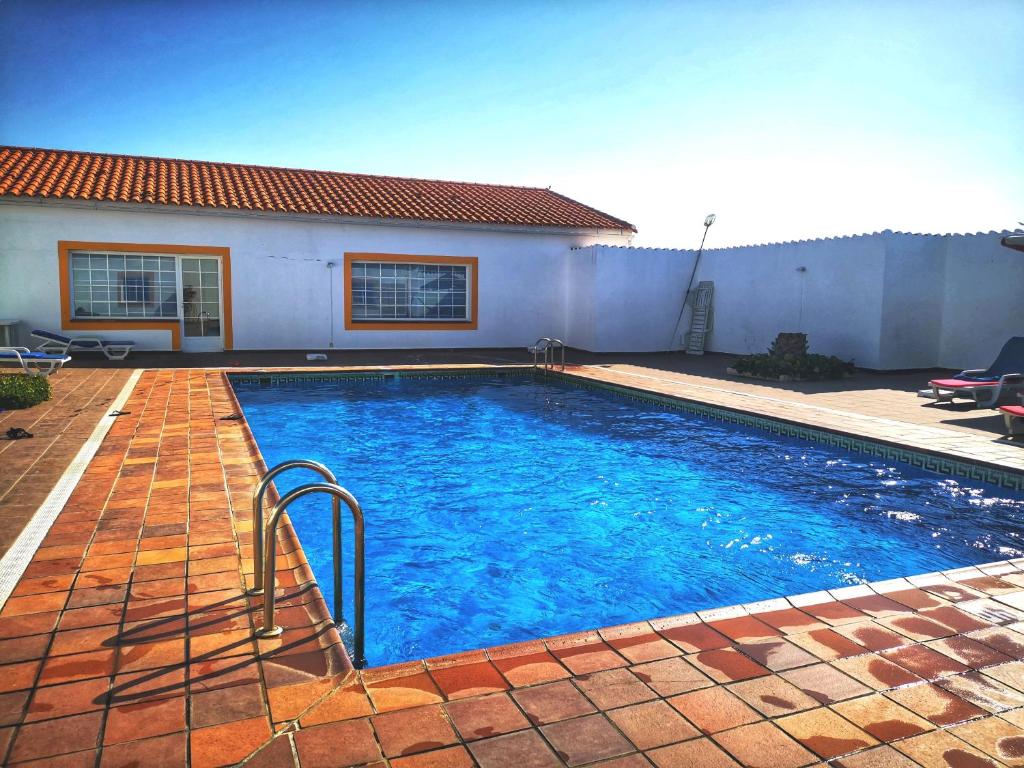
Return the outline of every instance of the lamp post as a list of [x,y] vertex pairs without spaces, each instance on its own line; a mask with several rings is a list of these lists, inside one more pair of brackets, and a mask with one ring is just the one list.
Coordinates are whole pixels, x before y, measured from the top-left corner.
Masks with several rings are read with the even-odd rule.
[[675,339],[675,335],[678,331],[681,320],[690,296],[690,292],[702,254],[703,249],[707,234],[710,227],[716,220],[716,215],[713,213],[707,215],[704,220],[704,231],[698,253],[693,266],[683,298],[681,309],[674,328],[672,342],[672,347],[674,347]]

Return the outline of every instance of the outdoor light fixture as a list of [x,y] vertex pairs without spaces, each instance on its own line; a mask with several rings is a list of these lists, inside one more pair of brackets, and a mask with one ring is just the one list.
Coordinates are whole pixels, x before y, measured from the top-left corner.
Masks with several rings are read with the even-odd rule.
[[684,296],[684,307],[688,298],[700,259],[701,259],[703,248],[709,228],[716,221],[716,215],[713,213],[706,216],[704,220],[705,229],[699,249],[697,257],[695,260]]

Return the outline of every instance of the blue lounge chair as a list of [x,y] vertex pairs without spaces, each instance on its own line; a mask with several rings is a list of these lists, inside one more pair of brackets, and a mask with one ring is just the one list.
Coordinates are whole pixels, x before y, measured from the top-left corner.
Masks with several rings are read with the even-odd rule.
[[919,396],[932,398],[938,402],[950,402],[956,397],[973,398],[978,407],[995,407],[1002,397],[1024,392],[1024,337],[1014,337],[1006,342],[993,364],[987,369],[967,369],[949,379],[937,379],[929,382],[929,388],[920,391]]
[[109,360],[124,360],[135,345],[135,341],[107,340],[96,337],[71,337],[57,333],[38,329],[32,331],[32,336],[44,341],[36,347],[36,351],[54,354],[66,354],[71,351],[101,351]]
[[72,357],[61,354],[51,354],[30,350],[24,347],[0,347],[0,364],[18,364],[26,374],[33,376],[48,376],[61,368],[65,363],[70,361]]

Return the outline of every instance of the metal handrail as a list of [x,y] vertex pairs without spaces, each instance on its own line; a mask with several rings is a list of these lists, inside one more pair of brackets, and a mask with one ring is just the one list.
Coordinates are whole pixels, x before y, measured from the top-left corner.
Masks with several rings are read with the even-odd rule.
[[548,356],[548,351],[551,340],[548,336],[537,340],[534,345],[528,348],[528,351],[532,352],[533,356],[533,367],[537,368],[537,357],[539,352],[543,351],[544,355],[544,367],[547,368]]
[[[365,595],[364,532],[363,514],[359,503],[351,493],[336,483],[318,482],[299,486],[288,493],[272,508],[266,528],[265,537],[264,583],[270,586],[264,593],[264,614],[263,627],[256,631],[257,637],[276,637],[284,631],[274,623],[276,602],[274,579],[276,560],[275,534],[278,523],[289,505],[300,498],[313,493],[328,493],[337,501],[344,501],[352,512],[354,524],[354,583],[354,604],[355,618],[353,630],[353,666],[360,668],[366,665],[365,652],[364,603]],[[344,620],[337,591],[335,595],[335,624],[342,624]],[[335,584],[340,582],[341,564],[337,547],[334,564]],[[340,513],[335,503],[335,530],[340,529]]]
[[[557,345],[560,349],[560,367],[563,372],[565,369],[565,344],[559,339],[551,339],[550,341],[549,348]],[[554,363],[552,358],[551,363],[551,368],[554,369]]]
[[[264,527],[263,500],[267,489],[275,477],[292,468],[304,468],[318,472],[327,482],[337,484],[337,477],[322,463],[307,459],[295,459],[280,463],[270,469],[260,482],[253,495],[253,532],[254,588],[248,593],[256,596],[264,592],[263,570],[264,550]],[[339,501],[335,498],[334,503],[336,511],[335,519],[340,517]],[[335,529],[334,536],[336,543],[340,540],[340,533]],[[336,583],[336,594],[338,594],[340,585]],[[336,550],[335,558],[340,554]]]
[[559,347],[561,351],[560,364],[561,370],[565,370],[565,345],[561,340],[548,337],[544,337],[537,340],[534,345],[527,349],[533,354],[533,367],[537,368],[537,357],[539,352],[543,352],[544,356],[543,366],[545,371],[554,368],[554,361],[552,355],[552,350],[555,346]]

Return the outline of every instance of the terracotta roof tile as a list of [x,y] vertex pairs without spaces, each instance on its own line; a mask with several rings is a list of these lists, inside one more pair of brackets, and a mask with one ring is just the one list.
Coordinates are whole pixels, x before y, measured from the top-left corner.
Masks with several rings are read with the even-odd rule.
[[52,198],[360,217],[544,227],[635,230],[633,225],[547,189],[407,178],[198,161],[0,146],[0,196]]

